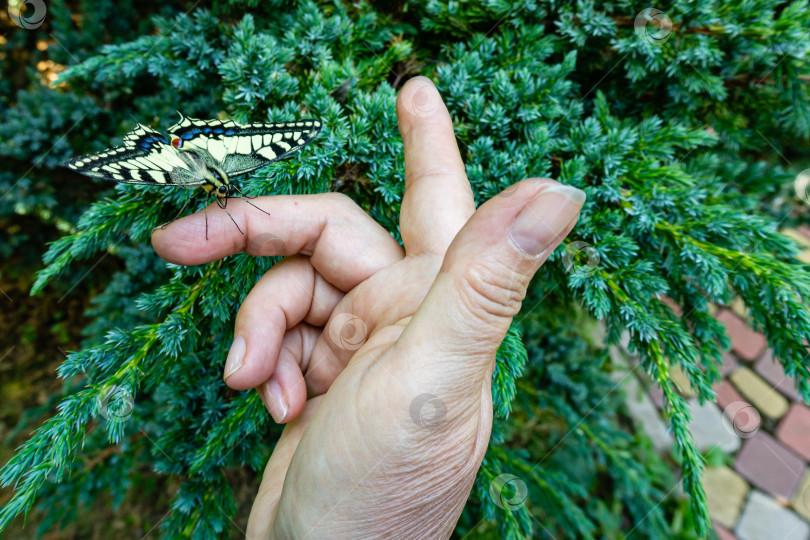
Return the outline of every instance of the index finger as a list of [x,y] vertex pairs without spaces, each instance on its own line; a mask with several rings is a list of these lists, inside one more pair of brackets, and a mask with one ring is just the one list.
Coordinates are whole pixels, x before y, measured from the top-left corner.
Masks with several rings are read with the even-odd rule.
[[329,282],[344,291],[348,291],[371,275],[403,257],[402,249],[386,230],[369,216],[348,197],[337,193],[259,197],[250,201],[257,209],[238,198],[229,199],[227,209],[244,233],[239,231],[224,210],[213,204],[207,208],[208,240],[206,237],[206,216],[203,210],[152,231],[152,245],[159,256],[169,262],[185,265],[202,264],[244,251],[254,256],[283,256],[301,254],[309,256],[313,267]]
[[415,77],[407,82],[399,94],[397,102],[397,116],[404,147],[406,184],[400,216],[400,228],[406,252],[410,255],[428,252],[443,256],[453,239],[475,210],[473,195],[457,145],[450,115],[433,83],[427,77]]

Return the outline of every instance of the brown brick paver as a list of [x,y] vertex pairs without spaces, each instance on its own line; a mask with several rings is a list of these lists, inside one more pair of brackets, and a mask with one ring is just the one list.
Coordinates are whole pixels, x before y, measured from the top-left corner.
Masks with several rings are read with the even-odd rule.
[[756,372],[780,391],[791,399],[798,400],[798,395],[795,388],[795,384],[793,379],[786,376],[779,361],[773,358],[772,354],[772,350],[768,349],[756,363],[754,368]]
[[719,540],[738,540],[736,536],[735,536],[729,531],[717,524],[714,524],[713,527],[718,539]]
[[[716,394],[717,402],[718,406],[725,411],[726,408],[733,403],[746,401],[737,391],[733,385],[726,379],[714,384],[713,388]],[[733,416],[734,412],[731,413]]]
[[790,409],[780,423],[775,432],[776,437],[785,445],[801,456],[806,460],[810,461],[810,408],[800,403],[795,403]]
[[729,310],[723,309],[717,315],[717,320],[723,323],[732,341],[732,349],[741,359],[751,361],[756,360],[764,351],[767,345],[764,335],[749,328],[744,321]]
[[794,494],[806,469],[806,465],[802,459],[763,431],[759,431],[745,442],[737,456],[735,464],[735,470],[757,487],[769,493],[783,501],[789,501]]
[[737,368],[739,364],[735,355],[727,351],[723,356],[723,364],[719,368],[720,373],[724,376],[727,376]]

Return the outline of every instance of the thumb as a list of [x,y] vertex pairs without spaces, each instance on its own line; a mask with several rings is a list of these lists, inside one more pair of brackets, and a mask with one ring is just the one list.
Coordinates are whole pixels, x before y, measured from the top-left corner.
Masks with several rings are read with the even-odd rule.
[[448,372],[468,373],[476,379],[490,372],[494,356],[513,318],[519,311],[531,278],[574,226],[585,199],[584,191],[547,179],[528,179],[514,185],[481,206],[458,233],[449,247],[438,275],[427,295],[398,341],[398,346],[407,351],[411,364],[409,372],[437,380],[446,379]]

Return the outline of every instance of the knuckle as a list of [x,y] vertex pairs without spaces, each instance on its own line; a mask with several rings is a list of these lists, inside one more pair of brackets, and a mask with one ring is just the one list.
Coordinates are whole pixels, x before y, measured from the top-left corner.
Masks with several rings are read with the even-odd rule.
[[466,267],[457,277],[457,287],[462,303],[469,311],[473,315],[483,320],[510,318],[514,317],[519,311],[526,293],[526,288],[520,275],[504,265],[500,265],[496,270],[479,264],[473,264]]
[[343,193],[337,192],[324,193],[323,196],[331,206],[346,210],[352,210],[358,207],[352,198]]

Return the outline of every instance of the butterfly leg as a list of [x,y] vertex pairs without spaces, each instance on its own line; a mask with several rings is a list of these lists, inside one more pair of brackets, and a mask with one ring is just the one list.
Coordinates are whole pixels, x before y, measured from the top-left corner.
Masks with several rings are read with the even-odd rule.
[[162,229],[173,222],[177,220],[183,213],[193,199],[200,195],[203,192],[199,192],[193,195],[194,196],[189,197],[175,217],[171,220],[159,226],[158,228]]
[[240,233],[244,235],[244,233],[235,220],[227,209],[223,205],[222,207],[223,209],[233,222],[237,228],[240,232]]
[[205,227],[206,241],[208,241],[208,229],[207,210],[208,202],[210,198],[210,193],[207,193],[206,200],[204,208],[205,223]]

